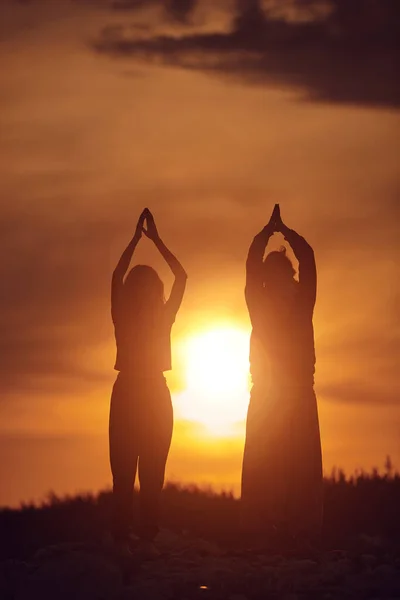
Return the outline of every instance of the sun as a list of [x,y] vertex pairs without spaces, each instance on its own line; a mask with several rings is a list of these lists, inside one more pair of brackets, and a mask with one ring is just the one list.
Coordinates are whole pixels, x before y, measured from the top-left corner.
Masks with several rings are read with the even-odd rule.
[[206,426],[209,433],[223,436],[230,435],[234,429],[234,425],[245,420],[247,411],[249,395],[249,334],[244,330],[232,327],[219,327],[192,336],[185,340],[183,348],[186,388],[184,392],[180,394],[178,400],[180,416],[185,419],[198,422]]

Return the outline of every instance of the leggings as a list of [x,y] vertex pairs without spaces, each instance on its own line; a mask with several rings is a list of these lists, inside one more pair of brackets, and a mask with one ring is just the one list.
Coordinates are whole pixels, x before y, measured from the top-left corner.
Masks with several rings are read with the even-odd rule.
[[173,412],[170,393],[163,374],[140,375],[120,372],[113,387],[110,410],[109,431],[109,440],[110,462],[113,479],[113,507],[114,517],[113,526],[115,539],[126,539],[133,522],[133,494],[137,468],[138,468],[140,488],[139,501],[140,506],[139,535],[142,539],[152,541],[158,532],[159,501],[164,482],[165,468],[171,442],[173,427]]

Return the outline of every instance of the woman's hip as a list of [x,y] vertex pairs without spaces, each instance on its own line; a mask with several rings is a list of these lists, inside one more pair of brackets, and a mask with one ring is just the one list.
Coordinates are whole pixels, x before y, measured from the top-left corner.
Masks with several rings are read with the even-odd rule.
[[111,397],[110,412],[110,423],[123,421],[128,425],[131,421],[138,422],[143,422],[143,427],[148,423],[158,422],[167,423],[173,419],[173,410],[170,392],[164,376],[159,374],[144,377],[120,372],[114,384]]

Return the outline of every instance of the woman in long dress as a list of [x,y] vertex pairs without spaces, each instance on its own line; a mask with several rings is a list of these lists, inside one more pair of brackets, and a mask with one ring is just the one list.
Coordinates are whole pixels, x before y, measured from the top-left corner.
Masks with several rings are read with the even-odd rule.
[[[269,223],[254,239],[249,251],[246,267],[246,284],[245,295],[253,329],[250,347],[250,364],[253,383],[248,411],[242,477],[242,504],[245,527],[250,531],[263,534],[280,531],[292,535],[319,536],[322,523],[322,461],[317,402],[314,390],[315,357],[313,323],[313,313],[316,297],[316,268],[313,250],[303,237],[287,227],[282,221],[277,204]],[[265,249],[273,232],[281,232],[291,246],[299,264],[299,280],[294,279],[295,270],[284,249],[269,253],[264,260]]]

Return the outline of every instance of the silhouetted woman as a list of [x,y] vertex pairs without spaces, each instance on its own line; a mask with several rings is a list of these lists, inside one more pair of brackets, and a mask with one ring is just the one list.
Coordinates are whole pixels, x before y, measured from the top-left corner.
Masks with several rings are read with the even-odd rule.
[[[280,532],[296,536],[301,534],[314,537],[319,535],[322,521],[322,458],[316,396],[314,390],[315,354],[314,348],[313,313],[316,297],[316,268],[313,250],[303,238],[283,224],[277,204],[270,221],[255,238],[250,248],[246,265],[246,284],[245,295],[253,329],[250,347],[250,362],[253,384],[248,412],[242,476],[242,502],[246,527],[255,532]],[[268,253],[264,261],[264,254],[268,241],[275,231],[282,233],[291,246],[299,264],[299,280],[294,279],[295,270],[284,249]]]
[[[153,217],[149,210],[145,209],[140,216],[133,239],[122,255],[112,277],[112,317],[115,329],[117,352],[115,368],[119,373],[114,385],[111,400],[109,429],[110,459],[112,474],[116,540],[124,545],[128,540],[132,517],[134,483],[138,464],[140,487],[140,515],[139,536],[148,551],[156,553],[153,541],[158,531],[158,504],[164,480],[165,468],[173,430],[173,414],[170,393],[163,373],[171,369],[171,329],[183,298],[187,277],[185,270],[160,239]],[[132,268],[124,280],[134,251],[143,233],[151,239],[172,270],[175,279],[169,299],[165,303],[163,283],[155,270],[149,266],[139,265]]]

